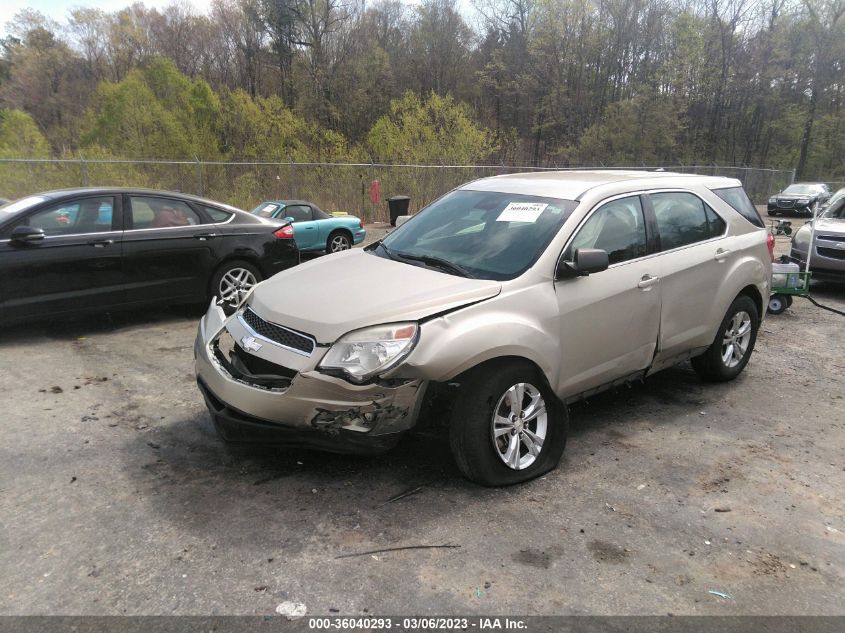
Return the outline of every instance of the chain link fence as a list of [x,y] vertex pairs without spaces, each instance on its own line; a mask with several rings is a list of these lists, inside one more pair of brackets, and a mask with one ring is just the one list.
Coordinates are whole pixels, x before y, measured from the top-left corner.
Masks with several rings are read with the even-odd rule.
[[[251,209],[265,199],[306,199],[329,211],[342,211],[358,215],[368,221],[386,221],[388,217],[386,199],[395,195],[406,195],[411,197],[410,211],[414,212],[444,193],[461,184],[482,177],[529,171],[556,171],[559,167],[483,165],[450,166],[325,163],[304,163],[94,160],[42,159],[0,159],[0,197],[13,199],[41,191],[82,186],[113,186],[144,187],[195,194],[222,201],[244,209]],[[605,169],[657,169],[685,173],[739,178],[755,204],[765,204],[767,198],[793,182],[794,171],[745,167],[665,165],[582,166]],[[371,201],[371,186],[376,180],[380,191],[380,201]]]

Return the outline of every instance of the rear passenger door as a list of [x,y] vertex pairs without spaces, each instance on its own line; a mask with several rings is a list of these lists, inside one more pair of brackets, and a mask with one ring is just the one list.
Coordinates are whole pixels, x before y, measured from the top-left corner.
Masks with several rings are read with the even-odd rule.
[[141,302],[165,300],[178,301],[204,301],[207,295],[209,279],[219,259],[218,251],[222,241],[218,227],[184,200],[152,195],[127,195],[124,204],[126,228],[124,234],[123,264],[128,283],[129,300]]
[[648,212],[659,241],[658,261],[662,301],[659,345],[655,363],[680,356],[693,349],[711,345],[714,328],[714,318],[719,320],[719,307],[713,304],[734,256],[730,249],[726,222],[698,196],[688,191],[658,191],[647,195]]

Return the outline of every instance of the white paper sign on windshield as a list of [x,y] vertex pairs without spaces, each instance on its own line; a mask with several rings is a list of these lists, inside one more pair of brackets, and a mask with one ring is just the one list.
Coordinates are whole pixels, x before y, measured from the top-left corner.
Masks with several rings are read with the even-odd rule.
[[549,205],[545,203],[512,202],[505,207],[501,214],[497,217],[496,221],[525,222],[534,223],[542,213]]

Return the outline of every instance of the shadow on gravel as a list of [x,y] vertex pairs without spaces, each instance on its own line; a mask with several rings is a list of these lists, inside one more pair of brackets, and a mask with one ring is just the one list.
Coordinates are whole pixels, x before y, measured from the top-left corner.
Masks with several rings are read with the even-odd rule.
[[7,341],[13,341],[18,344],[36,342],[40,339],[71,340],[84,336],[91,336],[99,334],[109,334],[131,328],[177,324],[188,322],[197,323],[208,306],[192,305],[161,308],[142,308],[131,311],[126,310],[107,313],[98,313],[69,317],[44,318],[0,327],[0,344]]

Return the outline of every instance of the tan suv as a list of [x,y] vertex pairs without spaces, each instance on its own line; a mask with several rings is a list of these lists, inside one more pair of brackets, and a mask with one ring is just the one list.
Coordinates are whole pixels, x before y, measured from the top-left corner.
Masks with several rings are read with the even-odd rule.
[[691,358],[694,369],[706,380],[725,381],[735,378],[749,361],[769,293],[770,263],[764,226],[738,180],[651,172],[585,171],[509,175],[473,181],[443,196],[376,244],[310,261],[256,285],[230,317],[213,304],[201,322],[195,347],[197,378],[220,435],[230,442],[267,442],[309,446],[344,452],[378,452],[389,448],[422,418],[448,424],[451,449],[458,466],[469,479],[485,485],[503,485],[527,480],[556,467],[567,439],[567,403]]

